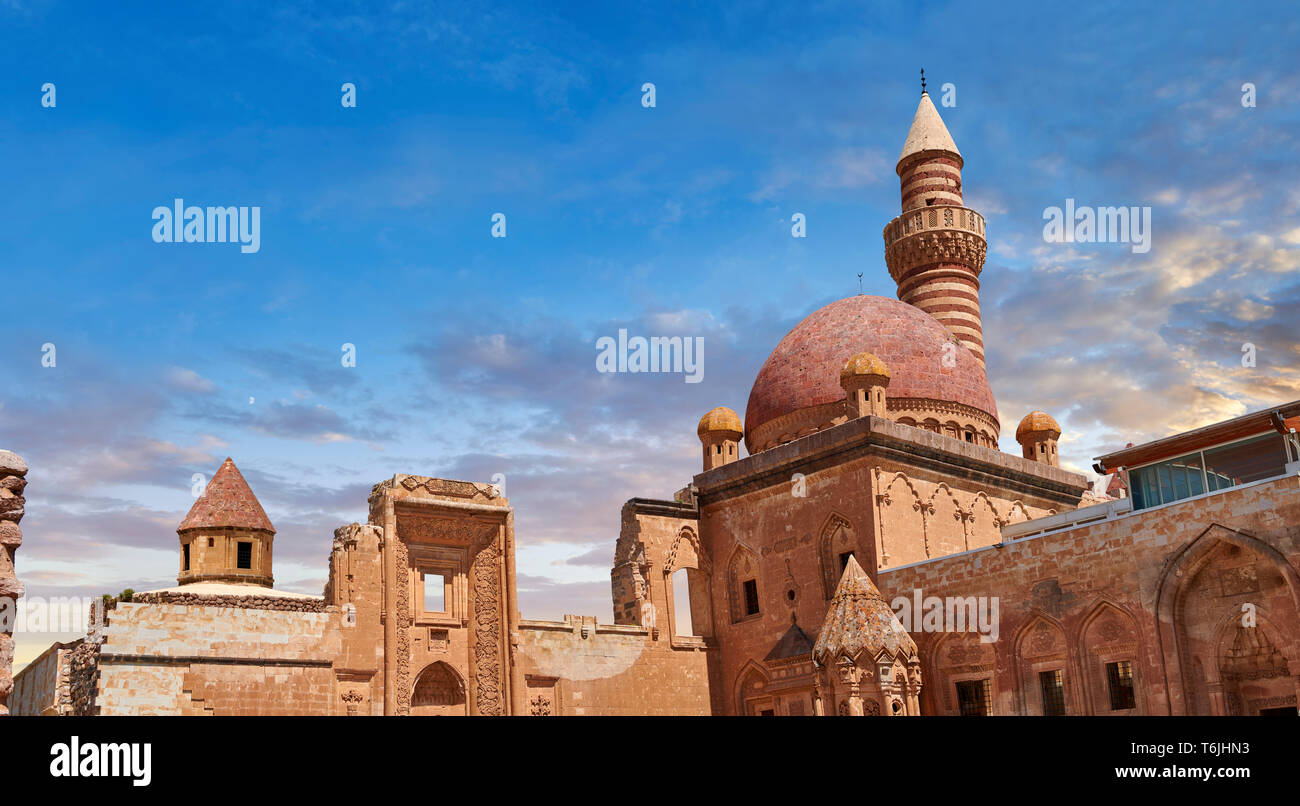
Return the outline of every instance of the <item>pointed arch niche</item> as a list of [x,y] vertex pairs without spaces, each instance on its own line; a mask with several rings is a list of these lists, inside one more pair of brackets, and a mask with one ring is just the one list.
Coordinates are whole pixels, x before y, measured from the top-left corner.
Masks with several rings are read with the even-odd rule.
[[1214,523],[1187,545],[1167,567],[1161,579],[1157,597],[1158,636],[1162,653],[1167,657],[1165,677],[1171,714],[1251,715],[1295,711],[1300,684],[1300,654],[1300,576],[1276,548],[1248,534]]
[[416,716],[462,716],[467,714],[464,682],[452,667],[444,662],[439,661],[430,664],[423,669],[417,678],[412,692],[410,714]]

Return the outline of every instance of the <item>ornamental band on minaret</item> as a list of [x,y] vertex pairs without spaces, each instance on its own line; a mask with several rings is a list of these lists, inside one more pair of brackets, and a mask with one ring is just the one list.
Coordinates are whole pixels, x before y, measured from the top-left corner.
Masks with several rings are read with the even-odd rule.
[[924,90],[896,168],[900,178],[902,214],[891,221],[883,230],[887,266],[898,287],[898,299],[928,313],[944,325],[983,365],[984,353],[979,304],[979,273],[986,257],[985,222],[981,215],[963,205],[961,181],[962,157],[929,96]]

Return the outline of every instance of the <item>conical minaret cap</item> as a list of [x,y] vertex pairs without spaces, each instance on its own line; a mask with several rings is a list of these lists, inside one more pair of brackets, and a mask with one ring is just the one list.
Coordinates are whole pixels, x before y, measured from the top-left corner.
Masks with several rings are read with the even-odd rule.
[[892,658],[912,658],[917,656],[916,644],[884,600],[878,589],[854,558],[850,556],[832,600],[813,652],[814,660],[823,666],[831,663],[841,654],[865,663],[873,660],[884,652]]
[[227,457],[194,504],[178,528],[178,532],[200,528],[222,528],[231,527],[261,530],[274,533],[274,528],[258,500],[231,458]]
[[911,126],[898,161],[899,166],[912,155],[928,151],[947,151],[961,158],[961,154],[928,94],[923,92]]

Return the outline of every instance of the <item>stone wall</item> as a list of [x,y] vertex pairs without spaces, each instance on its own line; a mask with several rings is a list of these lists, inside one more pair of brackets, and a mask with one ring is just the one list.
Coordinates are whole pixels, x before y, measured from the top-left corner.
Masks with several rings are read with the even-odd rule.
[[[234,606],[218,597],[211,603],[196,599],[185,604],[144,601],[120,602],[108,612],[101,645],[84,651],[88,657],[80,670],[73,660],[74,700],[89,701],[87,686],[96,692],[93,700],[75,709],[106,715],[203,715],[324,715],[342,713],[343,705],[337,696],[333,662],[341,650],[339,609],[313,612]],[[97,664],[88,656],[98,652]],[[78,697],[76,681],[83,680]],[[92,669],[99,674],[95,684]]]
[[10,714],[20,716],[65,715],[70,713],[69,680],[69,663],[72,652],[82,642],[53,643],[46,651],[25,666],[14,678],[14,686],[9,698]]
[[[741,688],[749,681],[775,681],[777,669],[767,661],[793,624],[815,641],[842,570],[845,555],[851,553],[869,574],[904,564],[957,553],[999,542],[1001,527],[1074,507],[1086,486],[1083,477],[1047,465],[877,417],[863,417],[696,476],[700,505],[698,522],[703,554],[711,558],[710,594],[714,633],[720,647],[720,696],[727,714],[740,712]],[[748,612],[744,585],[750,579],[756,586],[758,612]]]
[[17,614],[17,600],[25,590],[16,577],[14,556],[23,539],[19,524],[25,512],[24,490],[26,483],[27,466],[23,459],[12,452],[0,449],[0,717],[8,713],[7,701],[14,684],[11,675],[14,646],[12,631],[12,620]]
[[[1067,714],[1253,714],[1265,708],[1295,706],[1300,678],[1300,476],[1246,486],[1082,526],[879,572],[878,584],[887,601],[900,597],[996,597],[999,604],[999,638],[987,644],[972,634],[912,630],[925,663],[924,714],[957,714],[956,682],[989,679],[994,714],[1043,714],[1040,673],[1061,670]],[[1131,662],[1137,698],[1132,709],[1114,709],[1110,695],[1107,664]]]
[[566,616],[564,622],[522,621],[518,657],[522,667],[526,691],[523,715],[708,715],[712,713],[710,675],[713,651],[702,647],[674,647],[663,631],[655,641],[648,628],[628,625],[598,625],[594,617]]

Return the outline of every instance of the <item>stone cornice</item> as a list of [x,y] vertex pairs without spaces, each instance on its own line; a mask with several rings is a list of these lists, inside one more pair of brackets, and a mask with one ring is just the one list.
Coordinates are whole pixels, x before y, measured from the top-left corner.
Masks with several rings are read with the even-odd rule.
[[692,520],[698,520],[699,513],[697,508],[680,502],[643,498],[631,498],[624,505],[624,509],[629,509],[636,514],[678,518]]
[[1088,485],[1084,476],[1006,453],[876,417],[861,417],[694,476],[702,507],[775,485],[788,485],[794,472],[808,474],[866,456],[878,456],[927,470],[961,476],[980,486],[990,485],[1065,505],[1075,505]]

